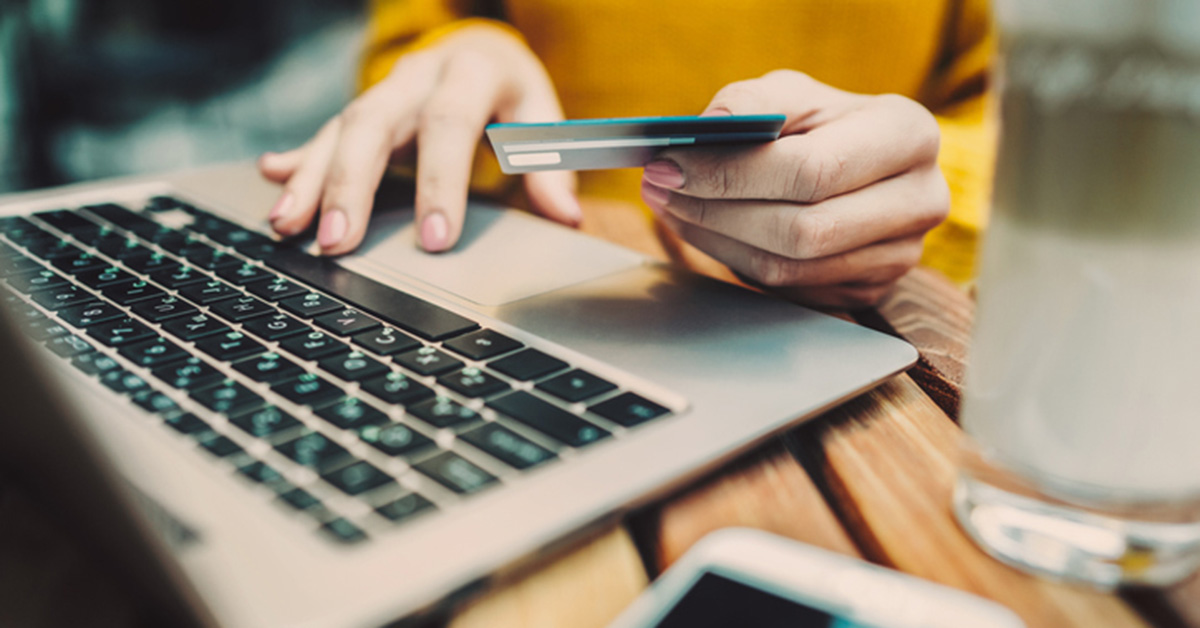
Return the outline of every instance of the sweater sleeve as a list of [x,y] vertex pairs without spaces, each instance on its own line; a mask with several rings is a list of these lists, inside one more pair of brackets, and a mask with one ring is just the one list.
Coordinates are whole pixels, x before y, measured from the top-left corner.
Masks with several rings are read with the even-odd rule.
[[945,58],[931,79],[923,99],[934,113],[940,125],[942,136],[939,164],[948,183],[951,195],[951,210],[947,221],[927,235],[923,263],[939,270],[960,284],[968,283],[974,276],[978,243],[986,226],[990,203],[998,124],[989,75],[995,41],[989,6],[986,0],[961,0],[950,15]]

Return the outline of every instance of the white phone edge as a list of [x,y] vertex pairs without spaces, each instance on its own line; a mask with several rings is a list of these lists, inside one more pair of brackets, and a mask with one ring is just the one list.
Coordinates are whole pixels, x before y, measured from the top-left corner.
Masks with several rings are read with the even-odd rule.
[[1024,624],[1016,614],[1002,605],[975,595],[850,557],[757,530],[745,528],[726,528],[707,535],[661,576],[610,624],[608,628],[654,628],[705,573],[713,573],[775,595],[861,624],[883,628],[1024,628]]

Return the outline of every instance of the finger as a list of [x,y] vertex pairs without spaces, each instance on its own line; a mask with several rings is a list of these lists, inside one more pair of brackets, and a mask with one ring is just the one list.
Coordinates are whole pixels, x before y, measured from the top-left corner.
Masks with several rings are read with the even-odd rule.
[[[844,102],[822,97],[817,98],[831,101],[824,110],[813,113],[803,120],[806,132],[783,136],[777,141],[749,148],[706,148],[672,149],[663,152],[646,169],[647,178],[656,185],[701,198],[757,198],[811,203],[859,189],[873,182],[935,162],[941,133],[931,114],[917,103],[898,96],[862,97],[846,93]],[[789,95],[770,92],[762,86],[760,100],[773,100]],[[832,90],[822,85],[817,91]],[[739,113],[737,104],[727,101]]]
[[[546,171],[523,175],[524,183],[533,211],[558,222],[572,226],[578,226],[582,220],[582,212],[576,196],[577,177],[573,171]],[[501,107],[497,113],[497,122],[552,122],[564,120],[562,110],[548,77],[539,67],[537,75],[527,76],[525,92],[513,107]]]
[[826,257],[860,248],[875,242],[924,233],[941,222],[949,211],[949,195],[944,178],[935,166],[885,180],[851,194],[839,196],[809,206],[780,201],[733,200],[697,198],[653,187],[644,193],[647,203],[677,219],[783,257],[802,260]]
[[335,148],[342,121],[339,116],[328,121],[310,142],[305,150],[303,161],[288,180],[281,195],[269,217],[272,228],[282,235],[287,236],[294,235],[302,231],[308,226],[317,210],[327,169]]
[[422,109],[417,129],[417,167],[416,216],[422,246],[428,252],[446,251],[458,240],[464,219],[473,155],[486,123],[492,116],[502,95],[498,72],[490,58],[471,50],[457,53],[446,62],[439,84]]
[[317,233],[317,241],[325,255],[340,255],[353,250],[365,235],[376,192],[389,162],[396,149],[409,143],[414,133],[416,114],[435,85],[439,68],[439,62],[431,57],[423,57],[396,69],[388,78],[361,96],[343,112],[341,130],[325,178],[321,202],[321,221]]
[[292,150],[280,153],[270,152],[263,153],[260,157],[257,164],[261,174],[269,180],[275,183],[284,183],[292,176],[303,160],[307,145]]
[[809,260],[798,260],[780,256],[694,225],[680,221],[665,213],[660,217],[665,224],[693,246],[760,284],[774,288],[809,286],[825,286],[849,283],[880,284],[896,280],[918,263],[923,249],[923,238],[919,235],[877,243],[840,254]]

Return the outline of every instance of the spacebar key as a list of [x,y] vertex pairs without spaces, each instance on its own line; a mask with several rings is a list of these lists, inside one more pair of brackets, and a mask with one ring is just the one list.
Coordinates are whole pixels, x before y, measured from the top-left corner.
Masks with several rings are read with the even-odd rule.
[[440,307],[344,268],[328,258],[317,257],[292,249],[280,249],[264,260],[267,265],[320,289],[365,311],[372,313],[401,328],[429,340],[442,340],[479,328],[477,323]]

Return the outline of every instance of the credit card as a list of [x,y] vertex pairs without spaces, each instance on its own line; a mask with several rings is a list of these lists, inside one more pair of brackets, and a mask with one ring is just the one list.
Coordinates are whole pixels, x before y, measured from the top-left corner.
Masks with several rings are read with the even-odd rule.
[[782,115],[748,115],[744,116],[722,116],[650,117],[572,120],[549,123],[500,123],[487,125],[486,133],[504,173],[514,174],[551,170],[589,170],[642,167],[660,151],[669,147],[721,144],[748,144],[769,142],[778,138],[786,117]]

